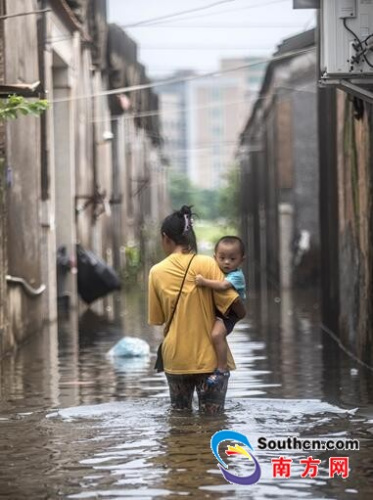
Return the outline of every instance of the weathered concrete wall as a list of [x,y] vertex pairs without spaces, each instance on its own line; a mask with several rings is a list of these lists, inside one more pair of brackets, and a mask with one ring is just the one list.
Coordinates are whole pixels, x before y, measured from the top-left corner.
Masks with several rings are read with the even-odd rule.
[[[94,153],[93,144],[94,140],[92,127],[93,117],[92,103],[91,99],[79,99],[76,104],[76,130],[75,134],[76,175],[77,217],[77,230],[78,240],[84,247],[93,248],[93,243],[90,229],[93,218],[93,204],[91,203],[84,208],[89,198],[93,196],[94,176],[93,166],[94,162]],[[90,83],[89,74],[90,59],[88,53],[83,53],[77,68],[77,77],[80,81],[80,87],[87,90],[92,93],[92,87]]]
[[367,360],[373,355],[372,278],[372,145],[373,136],[372,121],[373,113],[372,106],[366,103],[364,116],[359,121],[354,118],[355,110],[352,102],[345,93],[338,92],[338,151],[339,225],[340,291],[340,333],[345,342],[355,346],[360,356]]
[[[0,298],[3,305],[0,310],[0,330],[6,323],[5,306],[9,305],[9,328],[0,341],[0,348],[9,349],[18,344],[27,336],[41,329],[43,323],[57,320],[57,298],[61,293],[70,297],[70,306],[80,305],[76,292],[76,275],[67,274],[62,281],[57,278],[56,250],[60,246],[66,246],[69,257],[75,257],[75,247],[78,242],[120,270],[124,259],[126,245],[135,244],[145,260],[151,252],[153,240],[147,228],[158,222],[169,209],[160,149],[161,141],[157,116],[141,117],[136,114],[158,108],[157,100],[148,90],[136,92],[127,99],[129,106],[119,110],[129,112],[117,123],[114,147],[112,108],[104,91],[110,86],[106,45],[106,0],[93,0],[89,2],[68,2],[56,0],[47,3],[48,13],[10,18],[0,23],[6,45],[0,56],[5,55],[5,78],[0,74],[0,81],[29,83],[40,80],[48,93],[50,108],[42,118],[23,117],[6,125],[1,141],[6,138],[6,167],[9,172],[6,183],[3,168],[0,179],[0,190],[7,196],[0,196],[0,263],[1,267]],[[119,39],[119,50],[127,63],[118,69],[125,70],[125,79],[119,86],[138,83],[149,83],[144,67],[134,59],[128,67],[126,56],[129,48],[136,45],[123,32]],[[47,289],[42,296],[30,297],[18,284],[5,285],[5,273],[24,279],[35,288],[44,283]],[[39,10],[40,2],[33,0],[6,1],[6,14]],[[94,305],[97,312],[112,310],[110,297]],[[117,171],[113,172],[113,156],[115,156]],[[117,101],[117,105],[126,100],[123,94]],[[126,73],[130,66],[132,73]]]
[[[99,254],[111,265],[113,265],[112,242],[112,212],[110,202],[112,196],[113,186],[112,155],[112,134],[110,109],[109,111],[107,96],[98,95],[95,99],[93,120],[95,127],[95,159],[96,181],[98,187],[101,194],[101,198],[100,202],[96,207],[96,216],[93,223],[98,226],[98,229],[101,235],[101,241],[100,246],[97,250]],[[96,72],[93,78],[93,90],[96,95],[101,93],[103,88],[106,88],[106,84],[102,77],[100,72]]]
[[[6,132],[6,159],[10,177],[7,189],[7,238],[8,274],[24,279],[32,286],[38,288],[42,283],[40,240],[37,236],[40,232],[40,125],[38,117],[19,117],[16,121],[7,123]],[[12,83],[21,82],[30,83],[39,80],[36,16],[23,16],[4,20],[5,40],[5,80]],[[39,331],[42,325],[42,297],[31,297],[18,285],[8,285],[9,318],[10,322],[6,336],[3,340],[3,349],[10,348],[32,332]],[[21,0],[17,2],[7,2],[7,14],[31,11],[35,8],[36,2],[29,0]]]
[[292,86],[301,89],[292,93],[294,133],[293,134],[294,180],[293,197],[295,219],[294,224],[293,247],[293,282],[295,286],[316,286],[319,279],[319,256],[320,248],[319,225],[319,165],[317,127],[317,100],[315,66],[312,64],[301,80],[295,77],[292,82]]
[[[254,280],[255,288],[268,286],[277,289],[281,288],[281,282],[287,288],[291,282],[293,286],[313,286],[317,282],[319,271],[319,221],[318,198],[319,193],[316,80],[316,52],[311,52],[268,66],[263,87],[253,112],[242,135],[242,154],[246,160],[241,160],[242,170],[242,179],[245,184],[242,190],[242,232],[245,237],[254,241],[249,243],[252,253],[249,257],[248,268],[259,268],[260,272],[255,272]],[[291,222],[292,234],[286,236],[282,232],[279,214],[280,208],[283,204],[292,206],[293,219]],[[289,253],[291,257],[291,279],[289,282]],[[245,196],[250,200],[245,204]]]
[[5,207],[6,185],[5,165],[5,161],[2,157],[0,160],[0,357],[3,350],[2,346],[3,340],[7,335],[7,324],[8,320],[7,315],[7,288],[6,281],[7,261],[6,242],[7,244],[6,231],[6,216]]
[[294,170],[294,204],[296,216],[296,231],[306,230],[311,233],[314,244],[318,247],[319,243],[318,191],[318,158],[317,125],[316,81],[314,75],[313,84],[303,91],[294,92],[292,97],[293,103],[293,123],[295,124],[293,132],[293,156],[296,167]]
[[[6,172],[5,149],[5,126],[3,122],[0,122],[0,345],[5,334],[7,319],[6,308],[7,304],[6,285],[7,259],[6,244]],[[0,83],[4,84],[4,62],[5,58],[4,49],[4,23],[0,23]],[[0,15],[4,15],[4,6],[0,1]],[[1,354],[1,346],[0,348],[0,356]]]
[[48,25],[48,37],[51,41],[50,49],[45,56],[48,63],[46,67],[46,78],[48,82],[49,94],[53,104],[49,117],[48,140],[50,146],[48,162],[50,170],[50,208],[51,218],[55,220],[55,226],[51,225],[45,229],[50,240],[49,265],[45,271],[51,287],[55,293],[50,294],[50,311],[55,314],[55,304],[60,300],[68,299],[70,307],[75,307],[77,303],[76,290],[76,275],[66,272],[61,272],[61,268],[57,269],[56,277],[56,253],[59,247],[65,247],[67,255],[71,258],[75,257],[76,236],[75,213],[75,197],[76,193],[75,176],[75,133],[76,127],[75,112],[76,102],[74,98],[79,88],[79,82],[77,73],[75,69],[79,60],[80,48],[79,36],[73,35],[67,27],[62,23],[54,11],[50,17]]

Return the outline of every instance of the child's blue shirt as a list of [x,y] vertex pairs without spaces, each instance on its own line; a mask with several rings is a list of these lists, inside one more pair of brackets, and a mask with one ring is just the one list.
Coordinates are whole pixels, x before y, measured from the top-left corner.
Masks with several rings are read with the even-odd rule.
[[230,282],[232,286],[237,292],[240,296],[241,299],[246,299],[246,284],[244,275],[241,269],[237,269],[225,275],[225,279]]

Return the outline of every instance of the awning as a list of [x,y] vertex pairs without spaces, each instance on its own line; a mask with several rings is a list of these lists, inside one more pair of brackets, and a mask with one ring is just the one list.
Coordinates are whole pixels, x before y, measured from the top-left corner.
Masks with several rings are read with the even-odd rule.
[[45,93],[40,81],[38,81],[31,84],[0,84],[0,98],[6,98],[10,95],[14,95],[15,94],[19,96],[26,97],[39,97],[40,95]]

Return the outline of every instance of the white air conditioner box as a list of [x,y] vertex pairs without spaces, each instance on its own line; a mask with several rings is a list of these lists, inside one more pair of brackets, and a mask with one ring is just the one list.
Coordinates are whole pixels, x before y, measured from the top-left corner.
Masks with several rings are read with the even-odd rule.
[[347,79],[373,77],[373,0],[322,0],[321,5],[320,35],[321,51],[321,74],[323,79],[343,78]]

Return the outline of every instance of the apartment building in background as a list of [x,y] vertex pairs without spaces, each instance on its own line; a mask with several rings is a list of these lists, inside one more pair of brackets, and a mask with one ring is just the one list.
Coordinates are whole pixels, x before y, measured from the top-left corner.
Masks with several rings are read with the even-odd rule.
[[157,90],[160,99],[161,121],[164,140],[164,151],[169,160],[170,166],[175,172],[185,173],[193,184],[205,189],[217,189],[224,184],[228,170],[233,165],[238,137],[243,128],[261,84],[266,64],[258,58],[222,58],[217,76],[190,78],[193,74],[187,71],[174,74],[175,83],[161,87]]
[[195,73],[191,70],[183,70],[175,72],[169,79],[175,82],[162,86],[160,86],[155,89],[158,94],[159,100],[159,107],[163,141],[163,149],[171,169],[175,172],[180,174],[187,175],[188,146],[187,123],[188,113],[187,115],[188,105],[187,101],[189,80]]

